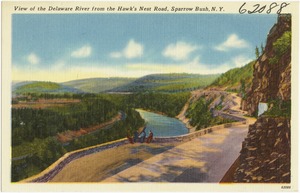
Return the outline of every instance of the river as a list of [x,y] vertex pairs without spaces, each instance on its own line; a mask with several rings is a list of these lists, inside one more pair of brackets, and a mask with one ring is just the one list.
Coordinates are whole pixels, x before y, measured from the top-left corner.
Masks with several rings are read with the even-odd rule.
[[158,137],[175,136],[186,134],[188,133],[188,130],[184,124],[180,121],[178,119],[172,118],[162,115],[155,113],[150,112],[140,109],[136,109],[140,114],[143,119],[144,119],[146,123],[146,127],[145,131],[148,136],[149,131],[152,130],[153,134]]

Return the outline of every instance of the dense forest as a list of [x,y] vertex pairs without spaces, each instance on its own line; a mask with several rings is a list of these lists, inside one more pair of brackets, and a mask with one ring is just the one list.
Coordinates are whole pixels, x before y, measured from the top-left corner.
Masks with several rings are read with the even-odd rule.
[[92,100],[86,100],[80,103],[70,104],[63,107],[58,107],[46,109],[34,109],[30,108],[12,109],[12,143],[13,147],[21,144],[25,141],[33,141],[34,138],[44,138],[55,135],[59,132],[67,130],[77,130],[83,127],[86,127],[90,125],[94,125],[108,120],[117,114],[118,110],[117,110],[115,105],[109,101],[100,99]]
[[209,87],[218,87],[225,88],[225,90],[229,91],[238,92],[243,96],[241,97],[245,96],[246,92],[250,89],[252,81],[253,75],[253,66],[255,62],[256,61],[253,61],[240,68],[235,68],[228,71],[219,76]]
[[179,114],[179,113],[186,102],[190,96],[190,93],[186,92],[182,93],[171,94],[165,93],[140,93],[131,95],[126,97],[124,103],[134,108],[141,108],[155,112],[159,112],[171,117],[174,117]]
[[16,146],[16,149],[23,152],[29,148],[28,154],[20,158],[22,159],[13,159],[12,166],[12,181],[18,181],[25,178],[29,177],[40,172],[57,160],[67,152],[86,147],[103,143],[122,138],[126,137],[128,129],[132,131],[144,125],[144,120],[141,118],[139,113],[132,109],[126,109],[126,117],[124,121],[120,121],[115,124],[112,128],[103,130],[99,130],[96,132],[79,137],[67,144],[63,144],[58,141],[54,136],[50,136],[44,139],[36,138],[35,137],[31,143],[25,142],[23,147],[23,145]]

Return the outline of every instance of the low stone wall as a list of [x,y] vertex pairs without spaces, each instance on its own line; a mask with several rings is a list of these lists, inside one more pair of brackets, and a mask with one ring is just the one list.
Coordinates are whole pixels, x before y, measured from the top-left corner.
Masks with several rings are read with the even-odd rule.
[[182,142],[189,141],[195,138],[220,129],[226,128],[243,124],[246,124],[247,122],[245,118],[244,121],[231,123],[226,123],[226,124],[209,127],[192,133],[190,133],[183,135],[171,137],[154,137],[153,142],[156,143],[160,143],[177,142]]
[[[117,147],[121,145],[128,144],[129,142],[127,138],[122,139],[118,140],[82,149],[67,153],[57,161],[50,166],[38,175],[28,178],[20,182],[48,182],[66,166],[70,162],[82,157],[108,149]],[[241,118],[239,122],[229,123],[210,127],[191,133],[183,135],[172,137],[154,137],[153,142],[154,143],[180,142],[189,141],[195,138],[206,134],[219,129],[231,127],[236,125],[247,124],[247,119],[239,117],[237,118]],[[237,117],[233,115],[232,115],[230,116]]]
[[127,139],[128,138],[124,138],[122,139],[107,143],[86,148],[67,153],[57,161],[50,166],[38,175],[31,177],[20,182],[47,182],[50,180],[64,168],[70,162],[82,157],[108,149],[117,147],[121,145],[127,144],[129,143]]
[[244,117],[236,115],[223,112],[219,111],[214,111],[214,115],[216,116],[220,116],[224,118],[233,120],[238,121],[246,121],[246,119]]

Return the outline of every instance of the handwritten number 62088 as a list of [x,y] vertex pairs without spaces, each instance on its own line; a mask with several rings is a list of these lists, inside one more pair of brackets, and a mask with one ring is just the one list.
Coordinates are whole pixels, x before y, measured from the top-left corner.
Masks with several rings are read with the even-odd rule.
[[249,14],[257,13],[261,13],[265,11],[268,14],[270,14],[274,8],[275,10],[276,6],[278,8],[277,13],[278,14],[280,14],[283,8],[287,7],[290,4],[285,2],[279,4],[275,2],[272,3],[267,6],[267,5],[262,6],[259,4],[254,4],[250,11],[250,9],[245,8],[246,2],[239,8],[239,13],[242,14],[246,13],[247,12]]

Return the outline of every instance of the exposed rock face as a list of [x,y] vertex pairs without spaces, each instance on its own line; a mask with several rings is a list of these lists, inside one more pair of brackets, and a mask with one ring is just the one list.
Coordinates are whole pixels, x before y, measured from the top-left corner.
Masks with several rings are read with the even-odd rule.
[[240,158],[240,165],[237,169],[234,175],[234,182],[258,182],[265,183],[269,182],[274,183],[289,183],[291,174],[290,169],[290,120],[285,118],[270,118],[262,117],[257,120],[257,122],[249,127],[249,131],[247,137],[243,143]]
[[287,50],[284,55],[280,58],[276,64],[270,62],[270,60],[275,54],[273,43],[284,34],[284,32],[291,30],[291,15],[280,15],[277,22],[270,31],[268,36],[267,41],[264,52],[258,59],[254,65],[254,69],[253,76],[252,86],[250,90],[247,94],[247,98],[242,101],[242,109],[246,111],[251,115],[254,115],[257,111],[257,107],[260,102],[267,102],[272,99],[290,100],[291,96],[291,49]]
[[[239,162],[240,164],[237,168],[233,176],[235,182],[288,183],[291,181],[291,156],[291,133],[290,118],[282,117],[280,114],[275,116],[261,116],[254,124],[249,127],[248,135],[243,143]],[[278,58],[277,63],[271,62],[272,58],[275,54],[273,43],[287,31],[291,31],[291,19],[290,15],[279,15],[277,24],[270,30],[264,52],[254,65],[253,77],[251,90],[247,94],[247,98],[242,103],[242,109],[248,111],[249,114],[254,115],[257,111],[259,102],[267,102],[273,99],[284,101],[291,100],[291,48],[289,48]]]

